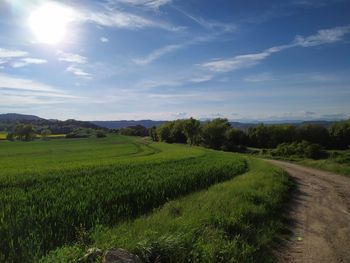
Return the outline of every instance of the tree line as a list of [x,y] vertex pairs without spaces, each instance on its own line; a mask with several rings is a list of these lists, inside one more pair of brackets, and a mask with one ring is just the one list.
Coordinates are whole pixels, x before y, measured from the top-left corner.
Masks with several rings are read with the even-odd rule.
[[230,123],[227,119],[221,118],[214,119],[203,123],[193,118],[180,120],[168,122],[158,127],[149,128],[149,135],[154,141],[158,141],[170,143],[180,143],[194,145],[199,145],[214,149],[218,149],[230,151],[243,151],[247,146],[251,147],[272,149],[283,143],[290,143],[307,141],[312,144],[316,144],[329,149],[347,149],[350,144],[350,119],[348,120],[335,123],[329,128],[314,124],[304,124],[298,127],[291,125],[268,125],[260,124],[245,131],[232,127]]

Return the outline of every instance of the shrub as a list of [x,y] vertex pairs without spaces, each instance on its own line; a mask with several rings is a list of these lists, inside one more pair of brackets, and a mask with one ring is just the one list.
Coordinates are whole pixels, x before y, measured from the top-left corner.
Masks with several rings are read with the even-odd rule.
[[314,159],[319,159],[327,157],[327,153],[323,150],[322,146],[321,146],[317,144],[313,144],[306,141],[303,141],[299,143],[295,142],[291,143],[283,143],[278,145],[276,149],[272,150],[271,153],[272,156],[291,157],[309,158]]

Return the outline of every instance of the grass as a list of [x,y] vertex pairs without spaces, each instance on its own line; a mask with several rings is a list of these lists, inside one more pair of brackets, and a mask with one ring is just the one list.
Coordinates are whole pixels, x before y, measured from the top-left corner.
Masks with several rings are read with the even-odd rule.
[[327,150],[329,157],[325,159],[320,159],[318,160],[302,158],[296,156],[286,157],[277,156],[273,156],[269,154],[269,150],[266,150],[264,154],[262,149],[254,148],[249,148],[249,151],[256,156],[261,158],[278,159],[292,162],[313,168],[327,171],[331,172],[350,177],[350,150]]
[[214,184],[231,179],[235,176],[246,171],[247,167],[244,158],[234,155],[181,145],[172,145],[157,143],[152,144],[141,139],[119,136],[112,136],[102,139],[84,139],[20,142],[0,142],[0,164],[2,168],[0,172],[0,262],[32,262],[51,250],[68,243],[72,243],[80,239],[82,233],[92,230],[98,225],[111,227],[149,212],[169,201],[201,189],[205,189]]
[[[307,160],[298,160],[297,162],[303,165],[318,169],[324,170],[332,172],[350,177],[350,150],[346,150],[346,151],[332,151],[331,153],[331,157],[327,159],[317,160],[305,159]],[[334,155],[334,152],[338,153]]]
[[279,169],[255,159],[249,159],[249,165],[250,171],[243,175],[238,176],[226,182],[215,185],[210,188],[167,203],[162,207],[155,210],[150,214],[128,222],[122,223],[113,228],[96,227],[90,236],[90,242],[66,247],[53,251],[40,262],[71,262],[83,256],[89,246],[105,249],[116,247],[126,248],[136,254],[145,262],[273,262],[274,258],[270,253],[273,240],[282,228],[281,211],[291,186],[287,175]]

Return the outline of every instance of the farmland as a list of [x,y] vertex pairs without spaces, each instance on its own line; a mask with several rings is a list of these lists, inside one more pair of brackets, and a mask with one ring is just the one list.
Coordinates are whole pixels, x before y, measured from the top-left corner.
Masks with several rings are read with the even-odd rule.
[[0,164],[2,168],[0,176],[0,210],[1,262],[18,262],[35,261],[49,251],[68,243],[74,243],[79,237],[79,233],[93,229],[98,225],[110,227],[147,213],[171,200],[208,187],[214,184],[232,179],[236,175],[244,173],[248,169],[246,160],[240,156],[208,150],[198,147],[152,143],[142,139],[118,136],[111,136],[101,139],[85,139],[20,142],[0,142]]

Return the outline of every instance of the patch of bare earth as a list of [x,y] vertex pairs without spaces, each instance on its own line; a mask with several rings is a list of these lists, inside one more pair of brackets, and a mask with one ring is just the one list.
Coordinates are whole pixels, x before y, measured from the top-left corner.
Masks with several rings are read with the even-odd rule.
[[289,210],[288,217],[290,221],[290,229],[293,234],[286,240],[280,251],[276,252],[281,263],[300,262],[332,263],[333,262],[350,262],[350,178],[331,173],[276,160],[268,160],[269,163],[276,165],[287,171],[294,180],[297,187],[288,208]]

